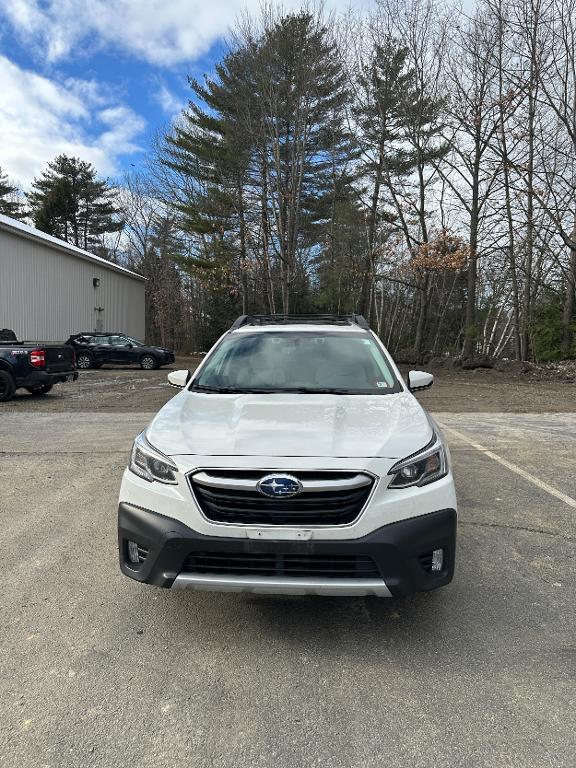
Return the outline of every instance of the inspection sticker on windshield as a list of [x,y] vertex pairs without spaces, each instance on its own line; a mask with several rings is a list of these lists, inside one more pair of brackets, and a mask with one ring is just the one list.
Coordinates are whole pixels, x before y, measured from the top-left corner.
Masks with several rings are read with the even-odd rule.
[[381,381],[377,381],[376,384],[378,388],[387,388],[388,386],[387,382]]

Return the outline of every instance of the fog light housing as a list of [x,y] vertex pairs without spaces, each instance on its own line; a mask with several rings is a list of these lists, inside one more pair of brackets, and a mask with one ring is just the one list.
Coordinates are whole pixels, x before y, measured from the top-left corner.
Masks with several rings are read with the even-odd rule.
[[131,563],[135,564],[139,564],[140,560],[139,557],[138,544],[130,539],[128,542],[128,556]]
[[444,554],[444,550],[442,548],[433,550],[432,554],[431,571],[434,572],[441,572],[443,568]]

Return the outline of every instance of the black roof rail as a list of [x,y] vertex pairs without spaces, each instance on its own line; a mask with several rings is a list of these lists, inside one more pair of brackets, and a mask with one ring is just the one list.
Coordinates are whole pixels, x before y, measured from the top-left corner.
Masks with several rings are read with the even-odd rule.
[[356,325],[366,330],[370,330],[370,326],[366,320],[362,315],[356,313],[346,314],[313,314],[273,314],[241,315],[235,320],[230,329],[232,331],[244,326],[295,324],[324,324],[347,325]]
[[240,327],[245,324],[246,321],[249,316],[245,315],[241,315],[236,319],[232,325],[229,330],[232,331]]

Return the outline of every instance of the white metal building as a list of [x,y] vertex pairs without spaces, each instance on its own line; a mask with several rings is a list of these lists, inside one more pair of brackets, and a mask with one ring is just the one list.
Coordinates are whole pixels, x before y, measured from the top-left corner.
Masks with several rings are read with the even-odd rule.
[[91,331],[119,331],[143,340],[145,333],[145,279],[133,272],[6,216],[0,214],[0,328],[12,328],[19,339],[50,341],[65,341],[71,333]]

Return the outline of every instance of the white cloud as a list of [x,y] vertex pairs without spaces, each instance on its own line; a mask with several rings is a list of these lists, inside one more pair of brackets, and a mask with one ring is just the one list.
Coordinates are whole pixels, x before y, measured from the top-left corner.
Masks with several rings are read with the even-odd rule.
[[[262,0],[140,0],[18,0],[3,0],[1,9],[16,31],[30,44],[34,45],[48,61],[53,63],[73,53],[80,44],[92,46],[109,46],[127,51],[140,58],[158,65],[167,66],[196,59],[208,50],[217,39],[226,33],[245,9],[258,14]],[[329,9],[345,9],[350,5],[364,7],[372,5],[374,0],[331,0],[326,4]],[[304,0],[283,0],[282,7],[288,10],[301,7]]]
[[70,79],[60,83],[19,67],[4,56],[0,56],[0,167],[20,184],[27,187],[34,176],[39,174],[48,162],[60,153],[77,156],[94,164],[100,175],[113,175],[118,171],[117,158],[121,155],[136,152],[140,149],[134,140],[145,127],[145,121],[128,107],[120,103],[113,96],[107,95],[103,86],[90,81]]
[[163,82],[159,81],[157,90],[154,94],[155,100],[166,114],[173,118],[180,114],[188,102],[176,96]]

